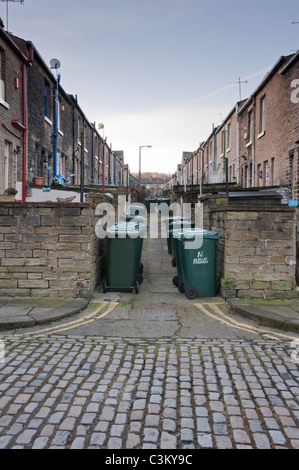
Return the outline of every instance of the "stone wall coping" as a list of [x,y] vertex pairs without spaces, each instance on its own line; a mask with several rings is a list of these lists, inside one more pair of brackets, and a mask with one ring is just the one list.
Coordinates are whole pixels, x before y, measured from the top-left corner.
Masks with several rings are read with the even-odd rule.
[[3,201],[2,203],[0,200],[0,207],[19,208],[29,208],[33,207],[38,208],[56,208],[58,207],[71,208],[75,207],[80,208],[86,208],[91,207],[93,206],[92,202],[53,202],[55,201],[49,202],[7,202]]
[[249,204],[235,204],[233,205],[221,205],[209,208],[209,211],[214,212],[224,212],[222,211],[229,212],[233,211],[236,212],[295,212],[296,208],[285,205],[267,205],[259,204],[255,205]]

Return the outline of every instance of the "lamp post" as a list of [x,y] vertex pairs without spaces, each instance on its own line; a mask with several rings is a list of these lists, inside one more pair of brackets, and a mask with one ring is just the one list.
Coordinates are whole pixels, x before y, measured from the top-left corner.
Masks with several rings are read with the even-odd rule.
[[138,186],[140,190],[141,188],[141,149],[144,148],[150,148],[153,146],[149,145],[144,145],[146,146],[140,146],[139,149],[139,181]]

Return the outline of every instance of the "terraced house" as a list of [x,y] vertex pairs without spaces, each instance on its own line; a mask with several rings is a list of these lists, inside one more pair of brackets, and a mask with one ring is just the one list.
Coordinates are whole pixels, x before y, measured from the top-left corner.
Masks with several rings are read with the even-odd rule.
[[[26,86],[27,68],[30,64],[30,59],[18,47],[9,35],[0,27],[0,117],[1,121],[0,130],[0,194],[9,188],[16,188],[16,181],[22,181],[23,175],[23,161],[26,160],[26,130],[27,126],[26,109]],[[17,196],[22,198],[22,193]]]
[[236,103],[220,125],[212,129],[211,133],[187,159],[185,155],[182,161],[182,169],[185,185],[196,184],[200,185],[223,182],[228,178],[229,183],[237,183],[244,188],[282,186],[289,188],[290,198],[299,199],[298,191],[299,171],[298,163],[299,155],[299,52],[295,54],[280,57],[276,63],[257,88],[248,99]]
[[79,104],[77,96],[69,95],[60,84],[59,69],[47,65],[34,45],[30,42],[5,32],[0,26],[0,61],[1,85],[0,110],[2,122],[0,133],[0,194],[10,186],[18,189],[17,200],[26,201],[32,194],[32,188],[38,176],[44,187],[50,187],[58,174],[63,177],[56,182],[68,182],[72,185],[100,185],[104,184],[124,185],[124,157],[122,151],[114,151],[100,134],[96,123],[90,122]]

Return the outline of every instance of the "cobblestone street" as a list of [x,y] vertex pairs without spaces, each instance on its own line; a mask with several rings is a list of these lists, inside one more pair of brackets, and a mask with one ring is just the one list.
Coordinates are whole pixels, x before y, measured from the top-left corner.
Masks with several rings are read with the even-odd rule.
[[0,428],[0,449],[23,448],[42,449],[46,448],[165,449],[196,449],[200,448],[241,449],[299,448],[298,367],[290,360],[291,348],[285,343],[274,341],[261,342],[192,340],[162,341],[138,341],[89,337],[53,337],[45,339],[9,340],[5,343],[6,357],[1,367],[0,404],[1,409]]
[[168,449],[172,452],[203,449],[299,449],[299,384],[298,353],[291,341],[296,335],[264,327],[232,315],[220,299],[196,299],[196,303],[192,303],[176,290],[171,283],[173,272],[164,246],[156,240],[149,240],[144,250],[145,278],[138,294],[98,293],[95,302],[80,315],[42,327],[3,332],[0,337],[5,359],[0,362],[0,449],[96,449],[117,450]]

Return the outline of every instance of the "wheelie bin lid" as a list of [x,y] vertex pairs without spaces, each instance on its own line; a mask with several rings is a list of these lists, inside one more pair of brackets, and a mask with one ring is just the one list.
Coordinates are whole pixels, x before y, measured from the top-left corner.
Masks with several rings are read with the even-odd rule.
[[166,224],[167,224],[171,225],[172,223],[184,221],[191,221],[190,217],[172,216],[168,216],[170,217],[166,217],[161,221],[164,222]]
[[194,222],[191,220],[185,219],[187,220],[182,220],[174,221],[170,223],[170,229],[174,230],[180,227],[183,228],[189,229],[190,228],[195,228],[195,222]]
[[197,237],[201,237],[207,239],[220,239],[221,237],[220,235],[215,232],[204,229],[196,228],[183,228],[181,229],[176,229],[172,231],[173,237],[185,240],[191,240]]
[[117,223],[112,226],[106,228],[106,233],[109,239],[110,238],[126,238],[126,236],[130,237],[131,238],[137,238],[139,235],[139,230],[137,229],[135,224],[131,224],[126,222],[119,222],[121,223]]
[[144,217],[137,215],[132,215],[128,214],[130,215],[124,215],[120,216],[120,221],[130,221],[134,219],[134,222],[139,222],[144,223],[145,221]]

